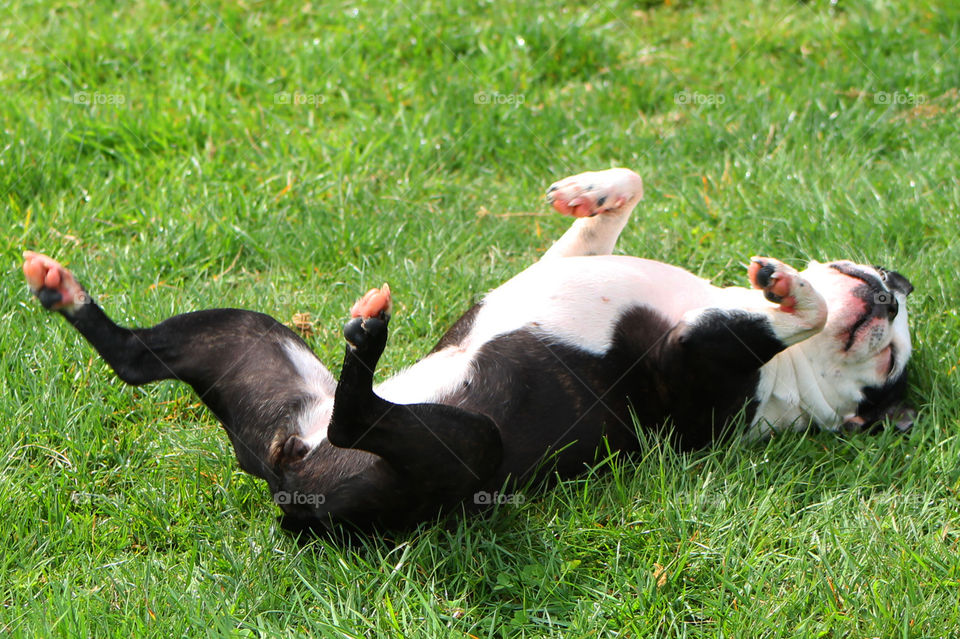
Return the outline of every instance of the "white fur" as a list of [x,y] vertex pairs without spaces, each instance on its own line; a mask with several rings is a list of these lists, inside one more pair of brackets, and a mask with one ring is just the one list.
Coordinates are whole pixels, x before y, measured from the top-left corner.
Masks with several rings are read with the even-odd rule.
[[630,210],[623,210],[613,213],[609,213],[586,218],[576,219],[566,233],[542,256],[541,260],[549,260],[557,258],[577,256],[608,255],[612,252],[613,248],[620,233],[630,218]]
[[457,347],[449,347],[428,356],[374,388],[378,395],[391,402],[401,404],[433,402],[442,397],[451,395],[459,386],[469,379],[471,371],[471,363],[476,351]]
[[332,375],[303,343],[298,341],[288,340],[282,344],[286,356],[295,369],[303,385],[303,392],[312,399],[296,420],[300,435],[309,446],[315,446],[326,437],[327,429],[332,415],[333,399],[336,383]]

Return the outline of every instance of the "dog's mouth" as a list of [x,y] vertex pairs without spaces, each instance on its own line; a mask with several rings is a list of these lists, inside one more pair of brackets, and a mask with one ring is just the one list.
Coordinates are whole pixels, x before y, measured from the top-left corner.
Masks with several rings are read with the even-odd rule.
[[851,326],[845,332],[847,336],[843,346],[843,352],[850,352],[856,344],[868,340],[875,343],[883,341],[882,336],[896,317],[896,310],[892,316],[882,308],[878,314],[876,306],[868,308],[856,318]]
[[896,367],[898,350],[895,344],[891,342],[888,348],[889,352],[889,356],[887,362],[883,375],[888,377],[892,375]]

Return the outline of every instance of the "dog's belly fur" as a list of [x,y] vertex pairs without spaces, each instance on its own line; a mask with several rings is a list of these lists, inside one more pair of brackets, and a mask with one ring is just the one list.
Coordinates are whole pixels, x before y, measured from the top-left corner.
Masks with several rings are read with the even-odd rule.
[[[627,310],[619,321],[613,322],[614,333],[609,351],[596,353],[560,342],[538,328],[528,327],[498,336],[480,347],[468,365],[470,372],[455,391],[438,398],[439,402],[491,417],[500,429],[504,455],[499,470],[488,483],[487,489],[496,490],[509,477],[519,482],[555,470],[562,476],[573,476],[608,450],[634,450],[638,443],[631,413],[631,401],[646,424],[661,424],[668,413],[667,400],[652,382],[659,375],[658,346],[670,332],[670,325],[657,312],[637,307]],[[641,340],[630,334],[631,329],[642,333]]]
[[460,388],[477,370],[472,364],[479,352],[500,337],[526,329],[544,344],[574,349],[600,357],[609,351],[616,333],[619,318],[632,309],[645,308],[671,325],[681,320],[686,311],[714,302],[724,291],[682,269],[645,259],[617,256],[576,258],[536,264],[491,292],[443,337],[432,353],[413,366],[379,385],[376,390],[384,398],[399,403],[432,402],[447,403],[444,399],[459,393]]

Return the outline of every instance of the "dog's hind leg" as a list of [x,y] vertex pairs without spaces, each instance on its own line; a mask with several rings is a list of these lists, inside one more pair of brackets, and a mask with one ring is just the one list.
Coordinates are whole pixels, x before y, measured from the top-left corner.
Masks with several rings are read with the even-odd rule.
[[436,404],[394,404],[376,395],[372,387],[374,370],[385,347],[389,317],[389,288],[373,291],[353,308],[353,318],[346,325],[344,331],[347,344],[340,380],[336,390],[332,418],[327,434],[329,441],[336,446],[364,450],[384,458],[408,484],[408,488],[433,509],[440,505],[451,505],[466,498],[491,476],[501,461],[502,445],[498,428],[489,417],[451,406]]
[[309,409],[332,396],[336,382],[297,335],[267,315],[235,309],[218,309],[178,315],[147,329],[119,327],[93,301],[68,270],[49,257],[27,251],[23,268],[30,288],[48,310],[57,311],[85,337],[124,382],[135,385],[172,378],[190,384],[227,429],[241,468],[274,484],[278,478],[275,467],[288,436],[304,431],[303,416],[317,412]]
[[566,178],[553,184],[547,191],[547,200],[558,212],[577,218],[568,230],[540,259],[550,259],[559,257],[595,255],[609,255],[636,205],[643,198],[643,183],[639,175],[628,169],[617,168],[604,171],[584,173]]

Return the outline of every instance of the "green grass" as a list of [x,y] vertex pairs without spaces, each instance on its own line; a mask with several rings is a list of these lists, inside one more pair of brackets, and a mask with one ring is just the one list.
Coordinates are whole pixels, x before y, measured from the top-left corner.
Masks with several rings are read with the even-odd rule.
[[[364,3],[200,2],[48,3],[12,0],[0,16],[0,250],[3,258],[0,347],[0,538],[0,628],[21,636],[599,637],[950,637],[960,628],[960,441],[958,435],[960,155],[960,7],[949,0],[644,2]],[[140,389],[124,388],[76,333],[29,298],[18,269],[23,248],[43,250],[70,265],[117,320],[144,325],[181,311],[227,305],[267,311],[282,320],[309,311],[318,324],[310,345],[336,370],[341,350],[339,327],[354,296],[386,279],[398,302],[382,376],[414,361],[473,300],[538,257],[568,222],[548,214],[540,193],[553,180],[572,173],[618,165],[634,168],[646,177],[647,198],[619,244],[621,251],[670,261],[724,284],[744,282],[743,263],[750,254],[770,254],[795,263],[843,257],[896,267],[917,285],[910,304],[915,346],[910,397],[921,416],[909,436],[794,435],[680,456],[652,438],[638,459],[623,460],[482,518],[451,518],[390,540],[374,539],[347,549],[321,541],[302,547],[279,529],[265,484],[239,472],[224,433],[188,390],[169,382]]]

